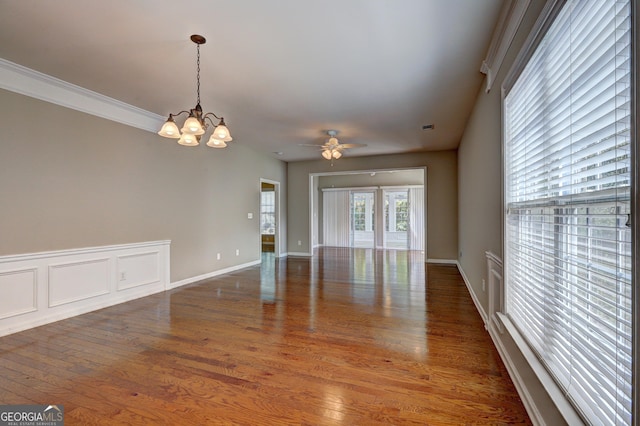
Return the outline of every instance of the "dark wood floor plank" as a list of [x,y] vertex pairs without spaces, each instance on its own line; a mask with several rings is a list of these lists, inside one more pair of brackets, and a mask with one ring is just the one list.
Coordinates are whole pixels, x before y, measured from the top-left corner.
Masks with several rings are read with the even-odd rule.
[[275,259],[267,253],[261,265],[16,334],[0,338],[0,402],[5,403],[57,403],[65,406],[66,424],[245,424],[249,425],[394,424],[531,424],[455,266],[425,264],[422,254],[414,252],[324,248],[312,258]]

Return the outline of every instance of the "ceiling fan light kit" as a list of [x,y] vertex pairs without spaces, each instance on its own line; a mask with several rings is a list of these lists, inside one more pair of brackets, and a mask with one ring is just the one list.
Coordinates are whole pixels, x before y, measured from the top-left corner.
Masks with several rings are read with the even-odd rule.
[[[206,39],[202,35],[193,34],[190,39],[197,45],[197,101],[196,106],[192,109],[169,114],[168,118],[158,133],[161,136],[169,138],[178,139],[178,143],[184,146],[198,146],[201,138],[208,129],[210,123],[214,127],[214,130],[206,145],[214,148],[223,148],[227,146],[226,142],[232,141],[232,137],[227,127],[223,117],[219,117],[213,112],[204,113],[200,104],[200,45],[206,43]],[[183,125],[182,129],[179,129],[174,118],[183,114],[189,114]],[[216,124],[214,118],[219,121]]]
[[342,144],[337,138],[338,130],[329,130],[326,132],[329,138],[324,144],[300,144],[300,146],[307,146],[318,147],[322,150],[321,154],[324,159],[331,161],[336,160],[342,157],[344,150],[354,148],[368,146],[365,144]]

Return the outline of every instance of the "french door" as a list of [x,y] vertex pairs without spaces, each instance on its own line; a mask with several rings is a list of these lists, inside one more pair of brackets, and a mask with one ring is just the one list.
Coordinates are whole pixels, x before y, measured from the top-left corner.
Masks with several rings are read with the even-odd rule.
[[422,186],[355,189],[323,189],[323,212],[322,216],[323,244],[327,246],[396,249],[424,250],[424,194]]
[[410,227],[409,208],[409,189],[383,190],[384,206],[384,219],[383,248],[409,249],[409,231]]
[[350,247],[375,248],[376,244],[375,237],[375,191],[351,191],[350,196]]

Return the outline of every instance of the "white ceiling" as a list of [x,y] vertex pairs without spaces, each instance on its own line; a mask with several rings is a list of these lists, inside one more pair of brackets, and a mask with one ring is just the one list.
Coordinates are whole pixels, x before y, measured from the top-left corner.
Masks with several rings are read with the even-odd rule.
[[[322,143],[325,130],[338,129],[341,143],[363,143],[369,146],[348,151],[347,156],[398,153],[456,148],[484,76],[479,72],[504,0],[189,0],[179,1],[137,0],[0,0],[0,57],[160,115],[191,108],[196,104],[196,46],[189,40],[190,34],[202,34],[208,41],[201,48],[201,102],[203,109],[223,116],[235,139],[231,144],[243,144],[286,161],[321,158],[314,148],[297,146],[302,143]],[[435,124],[435,130],[422,131],[423,124]]]

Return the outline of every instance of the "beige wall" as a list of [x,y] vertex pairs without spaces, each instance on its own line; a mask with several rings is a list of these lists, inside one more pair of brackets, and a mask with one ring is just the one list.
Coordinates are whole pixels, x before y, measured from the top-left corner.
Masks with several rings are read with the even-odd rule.
[[[532,0],[516,36],[509,50],[490,92],[486,94],[484,85],[479,93],[471,116],[467,124],[458,152],[459,218],[459,263],[474,293],[486,313],[488,308],[487,294],[482,287],[482,279],[488,280],[485,252],[490,251],[502,258],[502,170],[501,85],[544,5],[545,0]],[[560,425],[565,423],[562,417],[513,340],[505,333],[499,336],[499,343],[508,355],[509,361],[517,370],[518,374],[527,385],[528,395],[541,411],[539,415],[547,424]]]
[[486,93],[483,85],[465,129],[458,151],[459,207],[459,260],[479,300],[486,312],[488,302],[486,293],[482,291],[482,278],[486,279],[486,261],[485,252],[490,251],[502,258],[502,161],[501,84],[504,79],[544,5],[545,0],[532,0],[527,12],[497,76],[490,92]]
[[420,167],[427,167],[426,221],[427,225],[427,257],[431,259],[457,259],[458,228],[457,223],[458,200],[457,191],[457,158],[456,151],[440,151],[434,152],[352,158],[344,157],[334,162],[333,166],[327,161],[322,159],[311,161],[288,163],[288,191],[290,202],[288,208],[288,246],[291,253],[310,253],[309,210],[309,175],[317,173],[329,173],[351,171]]
[[[286,164],[243,147],[240,137],[224,150],[216,150],[201,146],[192,148],[179,146],[175,141],[141,130],[6,91],[0,89],[0,126],[2,133],[0,144],[0,193],[3,197],[0,212],[0,255],[5,255],[167,239],[171,240],[171,282],[179,281],[224,268],[258,260],[260,255],[259,216],[260,178],[281,182],[281,207],[282,231],[286,236]],[[214,260],[217,253],[221,253],[221,261]],[[246,219],[250,211],[255,219]],[[235,249],[240,249],[240,256],[235,256]]]

